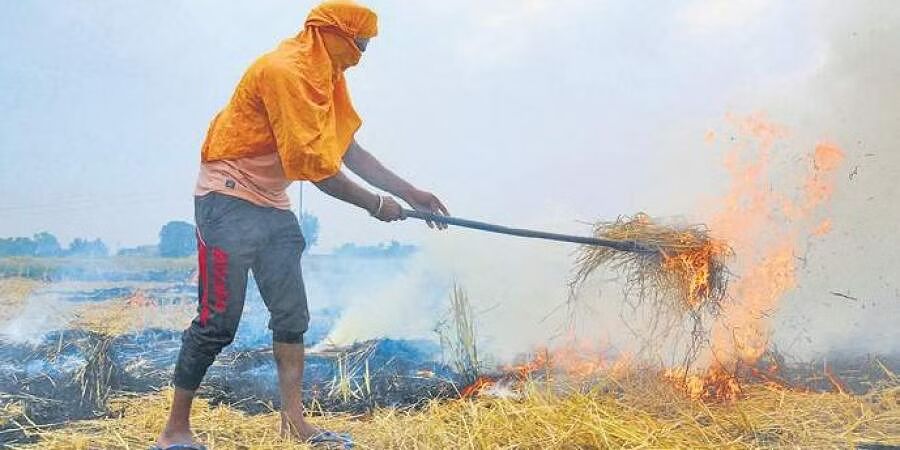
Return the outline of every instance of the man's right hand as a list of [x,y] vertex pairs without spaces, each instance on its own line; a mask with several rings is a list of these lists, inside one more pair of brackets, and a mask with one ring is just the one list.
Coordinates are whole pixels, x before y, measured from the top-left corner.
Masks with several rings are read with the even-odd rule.
[[386,222],[390,222],[404,219],[401,205],[391,196],[380,196],[380,201],[378,196],[376,196],[374,205],[370,210],[370,214],[379,220]]

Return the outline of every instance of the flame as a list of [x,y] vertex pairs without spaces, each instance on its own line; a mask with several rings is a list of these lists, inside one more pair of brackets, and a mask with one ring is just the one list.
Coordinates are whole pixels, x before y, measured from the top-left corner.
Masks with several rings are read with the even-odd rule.
[[811,233],[813,236],[820,237],[830,233],[832,227],[832,223],[830,219],[824,219],[812,231]]
[[502,367],[501,374],[496,376],[486,375],[480,375],[474,381],[463,388],[460,392],[460,398],[469,398],[479,396],[484,394],[494,387],[500,384],[510,385],[514,387],[521,387],[525,381],[532,377],[536,372],[549,366],[549,353],[545,348],[535,353],[533,358],[521,364]]
[[475,381],[464,387],[460,392],[460,398],[471,398],[480,395],[483,391],[497,382],[497,378],[485,375],[476,377]]
[[730,250],[724,242],[716,240],[708,240],[697,245],[687,246],[682,250],[669,254],[663,253],[662,267],[668,272],[673,274],[673,279],[678,280],[683,284],[682,288],[686,291],[684,296],[691,310],[696,310],[710,298],[712,288],[712,265],[723,255],[729,254]]
[[542,369],[546,369],[549,365],[550,361],[550,352],[545,348],[535,352],[534,358],[522,364],[507,366],[504,369],[505,372],[513,374],[517,379],[522,380],[532,376],[536,372]]
[[824,236],[831,228],[830,218],[814,222],[811,217],[822,209],[834,192],[835,172],[844,159],[843,153],[835,144],[823,142],[816,145],[810,155],[811,164],[800,178],[800,199],[792,198],[789,188],[778,188],[772,179],[772,157],[777,145],[789,134],[784,127],[771,123],[763,115],[753,115],[745,118],[728,117],[741,137],[724,156],[724,165],[731,178],[731,184],[719,210],[709,222],[717,236],[731,243],[738,258],[737,274],[730,287],[733,301],[723,304],[723,317],[713,326],[710,352],[713,363],[702,378],[685,382],[693,396],[715,391],[713,397],[723,400],[736,398],[740,391],[735,378],[727,378],[724,367],[753,366],[767,349],[770,330],[769,318],[783,296],[797,285],[796,257],[802,241],[812,236]]
[[144,291],[138,288],[131,296],[126,299],[125,304],[130,307],[146,307],[157,306],[153,299],[145,295]]
[[805,185],[806,197],[805,211],[808,211],[829,200],[833,193],[834,189],[834,181],[832,175],[844,158],[843,152],[833,144],[829,143],[820,143],[815,149],[813,157],[813,166],[814,170],[812,176],[808,178]]
[[601,373],[611,377],[623,376],[631,367],[632,355],[624,353],[613,359],[604,358],[598,344],[568,338],[566,344],[553,349],[543,348],[533,353],[530,358],[521,363],[502,366],[499,375],[481,375],[460,391],[460,398],[470,398],[483,395],[495,395],[494,391],[521,390],[527,381],[533,379],[551,379],[555,377],[561,377],[569,381],[583,381],[591,379]]
[[712,366],[705,374],[697,374],[689,373],[682,367],[667,369],[663,374],[663,378],[672,382],[692,399],[705,400],[729,401],[738,398],[741,392],[741,386],[736,376],[728,372],[720,365]]

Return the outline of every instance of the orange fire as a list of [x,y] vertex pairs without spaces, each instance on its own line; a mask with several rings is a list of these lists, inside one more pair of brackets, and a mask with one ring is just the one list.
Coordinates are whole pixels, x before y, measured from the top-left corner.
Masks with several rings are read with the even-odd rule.
[[723,241],[714,240],[704,241],[701,246],[687,246],[685,250],[672,253],[663,252],[662,265],[665,271],[673,274],[673,278],[683,284],[682,288],[685,292],[683,298],[687,299],[688,307],[695,311],[710,298],[711,294],[713,278],[712,279],[713,264],[724,255],[731,253]]
[[134,292],[134,294],[125,300],[126,305],[133,307],[142,307],[155,306],[155,302],[150,298],[146,296],[143,290],[139,289]]
[[728,382],[723,367],[743,366],[752,367],[767,349],[770,330],[769,318],[776,309],[782,296],[796,286],[797,273],[796,262],[802,241],[812,236],[821,236],[831,231],[830,219],[813,220],[834,193],[835,172],[843,160],[843,152],[833,143],[819,143],[811,152],[809,165],[798,186],[803,192],[799,197],[790,195],[791,186],[783,187],[772,179],[772,158],[780,141],[788,135],[785,128],[771,123],[760,114],[744,118],[729,117],[740,138],[725,155],[724,164],[731,177],[731,184],[718,212],[711,217],[710,227],[717,236],[731,243],[737,257],[736,276],[730,287],[732,301],[724,303],[723,317],[712,328],[710,360],[715,361],[702,379],[702,388],[694,388],[690,391],[716,392],[715,397],[721,399],[733,398],[740,392],[736,383]]
[[[768,349],[770,331],[769,317],[776,311],[783,296],[798,285],[797,256],[807,238],[828,234],[832,227],[831,219],[821,217],[834,189],[836,171],[844,160],[843,152],[834,144],[825,142],[815,145],[808,155],[808,163],[799,176],[787,183],[774,177],[778,153],[789,134],[786,128],[772,123],[761,114],[741,118],[729,116],[728,121],[735,128],[731,146],[724,155],[723,162],[731,180],[728,190],[715,206],[707,221],[714,238],[707,246],[663,255],[664,269],[686,275],[688,298],[700,301],[709,296],[710,261],[733,250],[735,262],[731,268],[734,275],[729,286],[729,301],[722,303],[721,315],[712,325],[710,343],[704,356],[709,365],[698,373],[682,368],[671,368],[662,373],[662,378],[673,382],[694,399],[727,401],[739,398],[742,393],[740,381],[744,375],[775,386],[795,388],[778,376],[779,365],[770,362],[762,368],[759,361]],[[614,371],[631,366],[628,357],[605,361],[597,350],[577,344],[571,343],[561,348],[539,351],[532,360],[520,365],[507,367],[501,377],[481,377],[462,391],[464,397],[476,395],[496,383],[512,380],[520,382],[541,372],[549,374],[561,373],[576,379],[594,376],[601,371]],[[704,139],[710,144],[718,142],[715,131],[708,131]],[[830,372],[828,376],[838,390],[847,390]]]
[[613,360],[605,359],[595,345],[573,339],[567,341],[565,345],[552,349],[544,348],[539,350],[524,362],[501,367],[500,374],[495,376],[481,375],[460,391],[461,398],[471,398],[488,393],[493,387],[502,386],[517,390],[522,388],[529,379],[549,379],[560,377],[570,381],[579,381],[588,380],[602,372],[613,377],[623,374],[630,367],[631,357],[627,354],[620,355]]
[[667,369],[663,374],[663,378],[674,383],[693,399],[708,400],[723,400],[728,401],[736,399],[741,394],[741,386],[735,374],[726,371],[720,364],[709,368],[707,372],[701,375],[686,372],[682,367]]
[[819,225],[810,233],[814,236],[819,237],[826,235],[831,232],[832,227],[832,223],[830,219],[825,219],[819,223]]
[[509,385],[513,387],[520,387],[537,372],[548,367],[549,361],[549,353],[545,350],[541,350],[535,354],[533,358],[526,362],[521,364],[507,366],[502,369],[501,375],[494,376],[484,375],[479,376],[471,383],[463,388],[460,392],[460,398],[472,398],[483,394],[491,388],[500,384]]
[[460,398],[471,398],[477,396],[483,392],[483,391],[497,382],[498,378],[484,375],[476,377],[475,381],[464,387],[460,392]]

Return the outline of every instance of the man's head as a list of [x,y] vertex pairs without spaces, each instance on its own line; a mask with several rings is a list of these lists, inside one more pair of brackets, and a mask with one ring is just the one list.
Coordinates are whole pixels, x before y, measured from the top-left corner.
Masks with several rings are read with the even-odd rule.
[[377,34],[377,16],[372,10],[350,0],[327,0],[313,9],[307,18],[305,25],[307,29],[311,27],[317,28],[321,33],[326,48],[336,70],[342,71],[357,64],[370,39]]

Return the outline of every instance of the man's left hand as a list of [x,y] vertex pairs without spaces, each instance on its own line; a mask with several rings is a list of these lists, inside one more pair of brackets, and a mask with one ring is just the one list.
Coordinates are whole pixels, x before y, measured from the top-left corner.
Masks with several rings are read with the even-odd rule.
[[[413,207],[416,211],[422,211],[445,216],[450,216],[449,212],[440,200],[433,194],[429,192],[415,189],[402,198]],[[447,223],[435,223],[431,221],[427,221],[429,228],[447,229]]]

